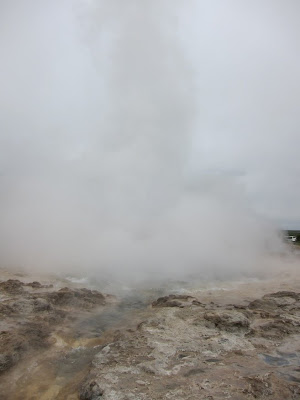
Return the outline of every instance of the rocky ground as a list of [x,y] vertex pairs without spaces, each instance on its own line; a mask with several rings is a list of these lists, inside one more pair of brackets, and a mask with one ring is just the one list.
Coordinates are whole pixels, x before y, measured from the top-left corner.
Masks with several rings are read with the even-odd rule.
[[[30,399],[103,400],[208,399],[212,400],[223,399],[300,399],[300,289],[299,268],[291,272],[256,281],[223,282],[200,289],[188,289],[158,298],[142,309],[132,311],[122,320],[123,310],[113,297],[94,290],[71,287],[52,287],[50,282],[33,282],[23,279],[7,279],[0,282],[0,328],[0,398],[7,400]],[[120,325],[103,325],[103,319],[116,314],[116,307],[119,311]]]
[[106,297],[99,292],[86,289],[71,289],[66,287],[58,290],[51,290],[53,285],[43,285],[36,281],[27,284],[17,280],[10,279],[0,283],[1,302],[0,305],[1,327],[0,338],[0,373],[8,370],[16,364],[21,359],[28,350],[41,349],[45,348],[51,345],[50,338],[56,327],[62,324],[67,319],[71,320],[75,317],[71,315],[76,310],[89,310],[99,305],[104,306],[106,303]]
[[289,291],[278,291],[264,296],[247,304],[229,304],[221,307],[212,302],[206,303],[192,296],[167,296],[153,302],[151,316],[140,323],[135,331],[122,333],[116,341],[104,347],[95,357],[89,378],[82,388],[80,394],[80,400],[109,399],[113,400],[138,399],[144,400],[161,399],[247,399],[251,398],[292,399],[300,399],[300,293]]
[[89,318],[92,312],[101,312],[115,302],[114,296],[105,295],[97,291],[84,288],[66,287],[59,287],[56,282],[43,284],[37,281],[28,282],[28,276],[17,279],[13,279],[7,279],[0,282],[0,399],[9,399],[26,398],[31,399],[35,398],[40,399],[40,389],[37,390],[36,397],[29,391],[22,391],[18,394],[20,381],[22,386],[27,386],[22,381],[32,379],[29,369],[36,374],[35,369],[39,370],[39,365],[43,366],[44,359],[53,361],[58,355],[57,349],[64,348],[64,338],[73,338],[68,332],[73,330],[77,321]]

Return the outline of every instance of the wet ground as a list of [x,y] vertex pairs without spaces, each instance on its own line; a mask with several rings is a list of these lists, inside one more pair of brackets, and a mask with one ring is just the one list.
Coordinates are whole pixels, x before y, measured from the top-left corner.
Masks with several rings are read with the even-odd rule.
[[[115,339],[118,331],[124,327],[128,328],[133,325],[139,311],[145,308],[146,304],[135,296],[122,299],[104,307],[102,306],[88,312],[80,310],[69,310],[70,313],[76,313],[70,321],[62,321],[51,334],[50,339],[51,344],[49,348],[29,349],[23,356],[19,363],[0,377],[0,399],[11,400],[23,400],[78,399],[78,390],[82,381],[87,374],[93,358],[103,346]],[[5,322],[0,323],[1,330],[6,328]]]
[[[263,298],[264,295],[279,291],[300,292],[299,269],[295,268],[264,279],[251,278],[227,281],[169,282],[164,284],[140,286],[134,289],[123,287],[118,298],[107,296],[105,304],[91,304],[91,300],[58,305],[51,302],[51,313],[64,311],[65,315],[52,326],[46,339],[47,346],[29,347],[13,367],[3,372],[0,378],[0,400],[79,400],[94,400],[89,386],[91,381],[99,385],[99,398],[118,400],[133,399],[150,400],[164,398],[175,399],[218,399],[229,398],[239,400],[246,398],[300,399],[300,346],[300,338],[297,309],[292,295],[275,298],[276,307],[272,309],[272,298]],[[64,280],[56,279],[41,283],[53,284],[53,288],[24,288],[29,292],[23,312],[31,313],[32,294],[56,291],[68,284],[72,288],[88,286],[93,289],[98,286],[94,279],[90,287],[87,278],[69,278]],[[0,323],[2,333],[14,328],[14,323],[20,326],[20,314],[13,316],[3,316]],[[22,303],[23,293],[2,293],[2,305],[10,299],[12,305]],[[176,298],[161,302],[162,307],[152,307],[151,303],[158,298],[173,293]],[[49,315],[45,320],[43,311],[32,318],[49,325]],[[18,276],[19,281],[30,282],[32,277]],[[254,300],[259,301],[252,308],[248,305]],[[8,272],[3,274],[3,280],[11,277]],[[285,321],[285,327],[281,326],[280,318]],[[110,292],[118,293],[118,287]]]

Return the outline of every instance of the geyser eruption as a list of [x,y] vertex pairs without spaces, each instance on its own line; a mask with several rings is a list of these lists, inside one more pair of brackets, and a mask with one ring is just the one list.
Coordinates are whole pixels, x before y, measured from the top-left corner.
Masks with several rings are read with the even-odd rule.
[[[7,22],[1,35],[4,57],[1,75],[1,190],[0,227],[1,264],[70,272],[77,271],[104,273],[126,277],[180,277],[209,271],[220,272],[246,271],[261,263],[265,255],[279,244],[274,228],[256,216],[249,206],[240,177],[211,173],[203,168],[193,168],[191,161],[194,138],[203,134],[195,122],[202,112],[200,105],[206,94],[197,89],[194,67],[188,50],[187,15],[193,13],[193,4],[167,0],[103,0],[99,2],[54,1],[46,5],[32,4],[15,8],[6,1],[5,18]],[[18,20],[18,33],[11,23]]]

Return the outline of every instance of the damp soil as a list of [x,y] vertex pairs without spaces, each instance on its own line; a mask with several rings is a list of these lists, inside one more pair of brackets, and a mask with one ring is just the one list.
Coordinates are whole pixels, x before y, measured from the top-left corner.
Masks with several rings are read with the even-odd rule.
[[[110,300],[104,305],[93,307],[87,310],[82,307],[68,307],[68,318],[61,319],[47,335],[47,342],[37,348],[29,346],[18,358],[18,363],[0,374],[0,400],[28,400],[77,399],[81,383],[88,373],[93,359],[98,352],[109,343],[117,339],[121,329],[133,327],[138,316],[146,307],[148,303],[134,296],[129,296],[119,300],[112,296]],[[6,327],[3,320],[0,324],[1,330]],[[13,300],[16,301],[16,293],[13,289]],[[35,337],[37,332],[33,330],[30,335]],[[19,329],[12,324],[12,330]],[[28,321],[23,320],[22,323],[26,325]],[[45,293],[52,295],[51,290]],[[13,283],[7,282],[7,286]],[[60,313],[61,309],[55,310]],[[40,321],[42,327],[43,322]]]
[[152,400],[165,398],[180,400],[211,399],[215,400],[227,398],[239,400],[252,398],[293,399],[300,398],[300,287],[299,274],[285,272],[279,276],[259,280],[221,281],[202,284],[171,283],[160,288],[154,287],[131,290],[119,297],[88,289],[63,280],[33,280],[27,276],[10,276],[6,274],[0,283],[0,399],[11,400]]

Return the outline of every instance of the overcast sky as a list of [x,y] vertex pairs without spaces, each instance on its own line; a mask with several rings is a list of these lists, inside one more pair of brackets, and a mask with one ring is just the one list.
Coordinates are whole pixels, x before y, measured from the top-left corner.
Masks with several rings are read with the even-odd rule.
[[206,168],[240,175],[254,207],[262,213],[284,224],[300,224],[300,216],[298,204],[300,196],[298,152],[300,141],[299,122],[300,116],[299,111],[300,77],[299,26],[297,19],[300,9],[299,1],[229,1],[198,2],[198,13],[194,18],[199,21],[190,25],[195,39],[191,44],[197,64],[197,73],[199,93],[199,108],[198,129],[195,140],[196,144],[195,164],[201,168]]
[[[189,165],[199,174],[224,174],[235,177],[244,184],[249,200],[258,211],[281,223],[300,223],[299,201],[300,197],[300,166],[298,159],[300,144],[299,119],[300,72],[299,29],[298,17],[300,5],[297,0],[280,1],[276,0],[251,1],[223,0],[206,1],[188,1],[175,9],[178,16],[178,36],[189,63],[193,77],[191,88],[194,92],[196,104],[195,120],[190,148]],[[91,22],[90,14],[100,10],[92,2],[66,1],[59,2],[12,2],[1,2],[1,91],[6,94],[1,96],[1,135],[4,145],[15,140],[3,125],[12,113],[11,105],[20,106],[22,115],[39,99],[37,119],[50,118],[49,107],[58,120],[57,113],[73,113],[72,132],[63,134],[70,138],[70,147],[81,148],[82,126],[91,123],[85,107],[90,107],[94,98],[99,104],[102,100],[96,75],[91,69],[90,47],[97,24],[96,18]],[[51,132],[52,140],[62,142],[65,138],[55,138],[56,133]],[[25,89],[29,91],[29,104],[24,97]],[[48,145],[49,137],[40,140]],[[25,140],[26,132],[19,135]],[[21,93],[18,87],[20,83],[23,89]],[[94,112],[90,112],[95,120]]]
[[[282,227],[300,227],[299,106],[300,84],[299,19],[300,3],[296,0],[192,0],[188,1],[152,0],[112,0],[14,1],[2,0],[0,7],[0,87],[0,160],[2,235],[7,246],[33,249],[36,243],[43,252],[59,228],[61,234],[59,256],[63,246],[72,248],[82,241],[82,236],[103,238],[103,244],[109,242],[109,236],[97,233],[97,223],[111,231],[116,226],[125,232],[133,230],[138,235],[151,236],[153,220],[162,222],[166,233],[172,224],[158,218],[193,220],[193,209],[202,221],[213,226],[212,232],[223,225],[237,229],[247,222],[268,219]],[[261,227],[258,223],[252,230],[253,238]],[[42,240],[40,232],[51,231]],[[32,240],[24,239],[30,229]],[[170,216],[176,207],[176,218]],[[157,247],[152,243],[149,252]],[[197,200],[189,198],[197,193]]]

